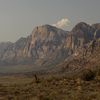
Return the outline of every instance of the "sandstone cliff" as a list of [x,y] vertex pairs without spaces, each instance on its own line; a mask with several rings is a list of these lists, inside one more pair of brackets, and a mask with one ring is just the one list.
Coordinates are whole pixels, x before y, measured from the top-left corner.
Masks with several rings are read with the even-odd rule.
[[55,64],[59,63],[63,60],[67,58],[67,57],[71,55],[71,50],[73,50],[73,51],[80,47],[82,47],[84,43],[87,43],[91,41],[95,38],[100,38],[100,26],[99,22],[98,24],[91,25],[91,26],[83,22],[79,22],[70,32],[48,25],[38,26],[32,31],[31,35],[25,38],[21,38],[17,41],[14,43],[9,42],[7,43],[0,43],[0,65],[5,65],[28,64],[43,65]]

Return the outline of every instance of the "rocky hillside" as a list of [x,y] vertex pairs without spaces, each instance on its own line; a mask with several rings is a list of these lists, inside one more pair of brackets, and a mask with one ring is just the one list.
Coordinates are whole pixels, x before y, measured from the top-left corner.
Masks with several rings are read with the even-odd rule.
[[[36,27],[32,32],[32,34],[26,38],[21,38],[17,41],[14,43],[1,43],[0,46],[0,63],[1,65],[18,64],[24,64],[35,63],[37,61],[41,61],[41,59],[46,62],[45,60],[51,60],[49,61],[53,60],[57,61],[57,59],[65,59],[63,58],[67,57],[68,53],[67,52],[67,48],[64,46],[67,44],[65,44],[67,36],[67,34],[68,32],[57,28],[49,25],[44,25],[42,26]],[[42,64],[39,62],[38,62],[38,63]]]
[[[100,71],[100,39],[96,39],[96,45],[94,49],[94,52],[91,53],[91,45],[90,44],[86,44],[88,45],[87,52],[83,49],[81,48],[77,49],[78,54],[76,55],[74,54],[76,53],[74,53],[64,61],[63,62],[59,64],[55,67],[57,70],[53,70],[49,72],[58,72],[56,73],[60,72],[61,73],[73,74],[77,73],[75,74],[79,73],[78,74],[84,70],[85,69],[89,69],[98,70],[99,69]],[[86,55],[82,55],[85,53],[86,53]]]
[[71,55],[72,50],[74,51],[78,49],[76,48],[82,47],[84,43],[87,43],[93,40],[95,35],[96,38],[99,38],[100,36],[100,26],[99,22],[98,24],[91,25],[91,26],[85,23],[81,22],[82,23],[79,23],[73,28],[71,32],[65,31],[61,29],[48,25],[38,26],[32,31],[31,35],[26,38],[21,38],[17,41],[14,43],[9,43],[11,42],[5,43],[0,43],[0,65],[9,65],[32,64],[45,66],[54,65],[63,61],[69,56]]
[[94,39],[96,36],[96,38],[100,38],[100,23],[94,24],[90,26],[90,25],[83,22],[78,23],[72,30],[71,33],[73,34],[73,38],[74,48],[80,47],[81,46],[82,48],[83,44],[84,44],[88,43]]

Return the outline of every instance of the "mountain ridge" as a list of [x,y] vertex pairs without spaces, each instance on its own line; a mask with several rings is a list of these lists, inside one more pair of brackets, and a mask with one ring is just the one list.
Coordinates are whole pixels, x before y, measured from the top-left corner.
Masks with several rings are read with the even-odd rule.
[[99,33],[100,28],[100,24],[94,24],[90,26],[90,25],[83,22],[79,22],[71,31],[65,31],[56,27],[49,25],[44,25],[35,27],[32,32],[29,36],[25,38],[21,38],[14,43],[9,42],[5,43],[2,46],[2,43],[0,43],[0,63],[1,67],[3,64],[4,66],[9,65],[23,65],[23,64],[27,65],[32,64],[34,67],[34,64],[41,67],[41,65],[46,66],[50,66],[55,65],[62,62],[63,61],[69,56],[71,55],[72,51],[73,49],[73,51],[77,50],[77,48],[83,47],[84,43],[86,44],[87,43],[93,40],[94,38],[94,33],[97,32],[97,33],[95,36],[96,38],[100,38],[100,31]]

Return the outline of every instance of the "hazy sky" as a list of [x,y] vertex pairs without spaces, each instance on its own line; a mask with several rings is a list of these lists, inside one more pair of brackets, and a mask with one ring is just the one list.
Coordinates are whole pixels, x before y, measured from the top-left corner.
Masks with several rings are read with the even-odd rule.
[[74,25],[81,21],[84,21],[90,24],[100,22],[100,0],[0,0],[0,41],[16,41],[19,37],[26,36],[31,33],[31,32],[35,26],[45,24],[52,24],[56,25],[57,21],[59,25],[59,23],[58,21],[64,18],[67,18],[68,21],[70,21],[70,25],[65,27],[66,30],[70,30]]

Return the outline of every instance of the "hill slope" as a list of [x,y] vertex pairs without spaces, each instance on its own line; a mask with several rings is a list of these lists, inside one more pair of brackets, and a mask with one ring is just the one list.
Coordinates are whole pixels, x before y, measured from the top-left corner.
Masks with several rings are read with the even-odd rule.
[[88,43],[94,39],[94,37],[98,39],[99,37],[100,39],[100,25],[99,23],[92,25],[91,26],[83,22],[79,22],[70,32],[48,25],[38,26],[32,31],[31,35],[25,38],[21,38],[17,41],[14,43],[9,43],[11,42],[5,43],[0,43],[0,66],[14,66],[21,65],[29,66],[27,65],[33,66],[33,71],[35,66],[35,68],[38,68],[38,70],[43,69],[48,70],[55,69],[54,65],[55,66],[62,62],[66,59],[71,56],[72,52],[75,53],[78,49],[83,47],[84,45]]

